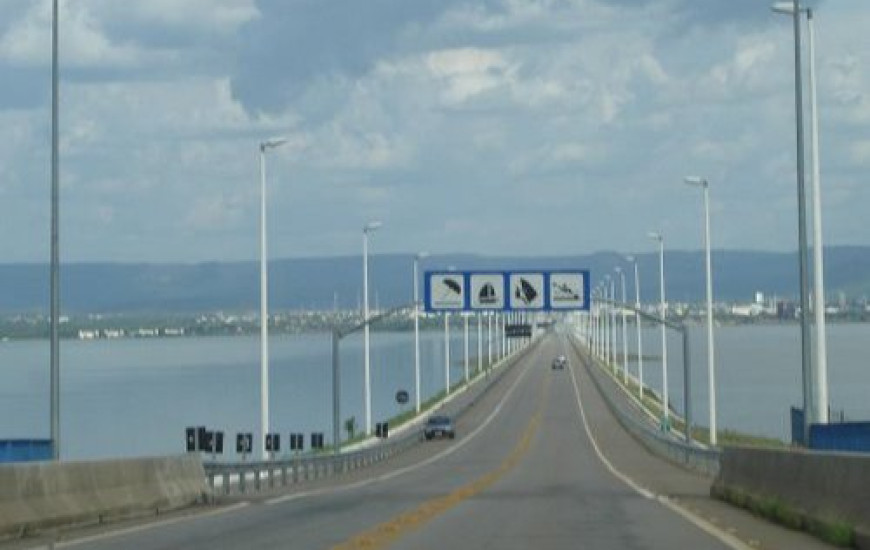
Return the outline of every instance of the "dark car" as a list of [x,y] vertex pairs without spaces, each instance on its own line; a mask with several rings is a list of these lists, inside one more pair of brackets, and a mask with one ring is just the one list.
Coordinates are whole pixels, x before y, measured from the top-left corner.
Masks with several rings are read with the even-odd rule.
[[560,355],[554,359],[552,365],[552,369],[559,369],[559,370],[563,369],[568,365],[568,361],[565,355]]
[[423,431],[425,439],[430,440],[436,437],[446,437],[452,439],[455,437],[455,430],[452,420],[446,416],[432,416],[427,421]]

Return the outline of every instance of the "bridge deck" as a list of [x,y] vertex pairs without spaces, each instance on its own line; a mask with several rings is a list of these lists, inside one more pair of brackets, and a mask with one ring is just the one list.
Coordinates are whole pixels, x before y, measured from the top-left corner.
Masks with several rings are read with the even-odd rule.
[[[292,493],[236,502],[232,508],[208,510],[212,515],[175,516],[162,523],[137,525],[122,533],[96,533],[98,537],[71,544],[83,548],[203,548],[499,548],[741,548],[752,543],[761,548],[827,548],[812,538],[776,527],[707,497],[711,480],[673,466],[653,456],[622,430],[596,389],[580,360],[561,336],[548,336],[533,353],[522,360],[457,423],[458,439],[424,443],[399,457],[342,481],[330,480],[295,489]],[[551,359],[560,352],[570,356],[570,370],[551,370]],[[621,480],[604,462],[630,481]]]

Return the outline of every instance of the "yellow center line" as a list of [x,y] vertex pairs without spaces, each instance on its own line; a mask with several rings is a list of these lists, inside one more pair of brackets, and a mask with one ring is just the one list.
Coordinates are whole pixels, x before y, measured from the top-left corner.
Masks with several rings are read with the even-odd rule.
[[471,498],[492,486],[518,465],[529,450],[542,418],[543,409],[551,378],[547,376],[542,387],[537,411],[526,427],[516,446],[497,468],[445,495],[431,499],[412,509],[357,535],[346,541],[335,546],[331,550],[355,550],[359,549],[374,550],[387,548],[402,536],[420,527],[466,500]]

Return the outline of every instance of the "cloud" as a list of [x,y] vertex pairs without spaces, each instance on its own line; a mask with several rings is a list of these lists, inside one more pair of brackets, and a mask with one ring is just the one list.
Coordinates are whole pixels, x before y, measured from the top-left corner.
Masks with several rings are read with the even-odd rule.
[[[125,67],[137,64],[142,56],[142,51],[133,45],[125,43],[112,43],[102,31],[98,20],[81,2],[61,2],[59,19],[62,23],[62,53],[64,63],[77,67]],[[0,40],[0,58],[15,65],[47,65],[51,59],[51,29],[52,23],[51,4],[47,2],[34,3],[18,24],[7,29]]]
[[852,159],[857,165],[865,167],[870,167],[870,140],[864,140],[852,144],[850,149]]
[[[380,249],[537,254],[646,247],[645,230],[658,225],[669,232],[669,247],[696,247],[697,197],[679,184],[687,173],[699,173],[712,181],[717,246],[793,249],[794,177],[794,112],[791,26],[754,0],[418,0],[333,0],[195,0],[179,3],[168,0],[65,0],[61,127],[65,257],[79,259],[177,259],[248,258],[256,248],[259,179],[256,143],[269,135],[287,135],[292,142],[268,155],[270,249],[276,255],[356,253],[359,223],[375,216],[389,222],[378,238]],[[0,97],[0,215],[7,236],[47,225],[48,139],[48,2],[0,0],[0,71],[4,84]],[[865,129],[870,113],[865,35],[866,0],[825,2],[817,20],[825,187],[832,190],[826,232],[831,241],[870,242],[870,229],[849,222],[864,199]],[[9,258],[43,258],[43,240],[0,241]],[[521,219],[528,233],[503,237]],[[619,217],[620,231],[596,232],[587,228],[608,227]]]
[[197,198],[191,207],[184,221],[184,225],[194,230],[216,231],[237,223],[241,220],[244,212],[242,198],[237,195],[227,197],[221,191],[207,196]]

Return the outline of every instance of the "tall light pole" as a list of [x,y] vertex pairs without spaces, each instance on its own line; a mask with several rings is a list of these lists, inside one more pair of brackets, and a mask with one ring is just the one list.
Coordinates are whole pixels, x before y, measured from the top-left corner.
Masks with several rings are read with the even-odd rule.
[[501,321],[501,358],[504,358],[507,354],[507,347],[506,324],[506,314],[502,314]]
[[593,295],[596,299],[592,309],[594,317],[593,324],[593,347],[595,356],[601,359],[602,353],[601,328],[601,317],[600,313],[601,307],[601,283],[599,282],[593,291]]
[[627,349],[626,314],[625,310],[626,298],[626,292],[625,275],[623,269],[620,267],[616,267],[616,272],[619,274],[621,283],[621,300],[623,305],[621,306],[622,328],[622,350],[623,372],[623,382],[627,387],[628,381],[627,354]]
[[493,338],[492,329],[493,313],[489,312],[487,316],[488,322],[487,350],[487,356],[488,362],[487,369],[491,371],[492,365],[492,346]]
[[369,304],[368,293],[368,236],[382,226],[381,221],[372,221],[363,226],[363,272],[364,334],[364,396],[365,408],[366,436],[372,432],[371,404],[370,350]]
[[660,267],[660,313],[662,320],[661,326],[662,348],[662,371],[663,427],[669,430],[669,398],[668,379],[667,356],[667,339],[666,326],[664,322],[666,315],[665,285],[664,278],[664,241],[662,233],[650,232],[648,236],[659,244]]
[[444,352],[445,386],[445,395],[450,395],[450,337],[449,312],[445,312],[443,315],[444,321]]
[[415,355],[415,371],[414,375],[415,385],[415,411],[419,414],[421,407],[420,382],[420,349],[419,326],[420,305],[419,292],[419,279],[418,270],[420,261],[428,256],[428,252],[421,252],[415,255],[413,265],[414,321]]
[[799,0],[792,0],[789,14],[793,17],[794,40],[795,97],[796,149],[798,213],[799,269],[800,296],[801,346],[801,356],[803,387],[804,441],[808,444],[809,436],[809,427],[816,416],[814,397],[810,334],[808,312],[809,306],[807,234],[806,228],[805,181],[805,145],[803,121],[803,108],[801,36],[800,20],[801,10]]
[[265,446],[265,440],[270,428],[269,415],[269,362],[268,339],[268,263],[266,221],[267,215],[266,166],[265,159],[267,151],[278,147],[286,143],[288,139],[281,137],[277,137],[263,141],[259,144],[261,197],[260,212],[260,287],[261,301],[260,305],[261,353],[261,423],[262,435],[261,440],[263,459],[267,458],[269,453]]
[[612,277],[610,280],[610,320],[611,342],[611,362],[615,373],[618,365],[616,347],[617,343],[616,310],[615,305],[616,295],[615,290],[616,278]]
[[635,314],[636,326],[637,348],[638,372],[638,388],[639,398],[643,400],[643,362],[642,339],[642,331],[640,310],[641,308],[639,274],[637,257],[629,256],[625,258],[634,265],[635,301]]
[[470,360],[469,339],[469,318],[470,314],[466,313],[463,313],[464,327],[464,375],[465,383],[467,384],[469,380],[469,364]]
[[602,326],[604,329],[604,363],[610,363],[610,353],[613,347],[610,341],[610,275],[604,275],[604,286],[602,289],[604,296],[604,311],[602,317],[603,321]]
[[[807,15],[810,107],[811,121],[812,197],[813,207],[813,246],[814,316],[816,332],[816,346],[814,375],[810,377],[814,384],[812,396],[815,412],[814,420],[819,423],[828,423],[828,396],[825,305],[823,246],[821,211],[821,199],[818,109],[816,79],[814,13],[812,9],[806,8],[798,11]],[[795,16],[797,4],[789,2],[777,2],[772,7],[774,12]]]
[[483,343],[482,336],[483,314],[478,312],[477,317],[477,374],[479,374],[483,368],[483,350],[482,345]]
[[711,243],[709,199],[709,185],[708,180],[695,176],[685,178],[685,184],[702,188],[704,201],[705,223],[704,239],[705,247],[705,254],[706,288],[708,368],[709,415],[710,419],[709,436],[711,445],[717,445],[717,427],[715,371],[714,335],[713,318]]
[[59,33],[58,0],[53,0],[52,13],[52,93],[51,146],[51,203],[50,242],[50,392],[50,432],[52,444],[52,458],[56,461],[60,460],[60,383],[59,322],[60,309],[59,248],[59,76]]

